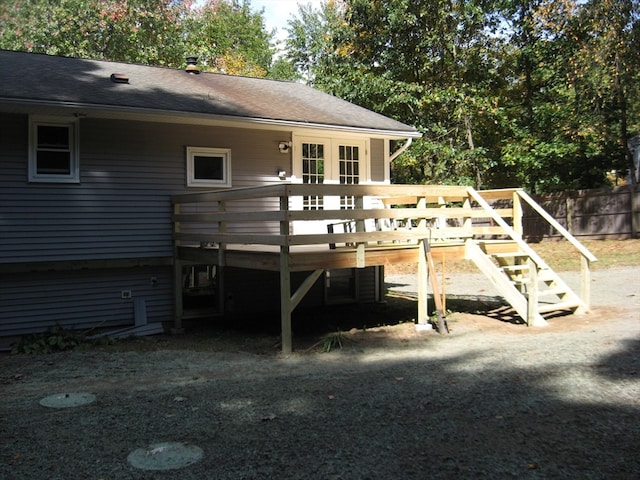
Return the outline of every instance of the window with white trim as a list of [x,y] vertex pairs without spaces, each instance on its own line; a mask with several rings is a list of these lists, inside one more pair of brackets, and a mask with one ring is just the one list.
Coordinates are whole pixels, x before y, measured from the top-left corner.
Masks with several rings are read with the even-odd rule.
[[187,185],[191,187],[231,187],[231,150],[229,149],[198,147],[187,147]]
[[29,132],[29,156],[28,179],[32,182],[48,182],[75,183],[79,182],[78,125],[77,120],[62,117],[31,117]]
[[[312,184],[322,184],[324,181],[325,170],[324,172],[325,160],[324,145],[321,143],[302,143],[302,173],[303,183]],[[323,209],[323,197],[317,196],[305,196],[303,200],[303,206],[304,210],[316,210]]]

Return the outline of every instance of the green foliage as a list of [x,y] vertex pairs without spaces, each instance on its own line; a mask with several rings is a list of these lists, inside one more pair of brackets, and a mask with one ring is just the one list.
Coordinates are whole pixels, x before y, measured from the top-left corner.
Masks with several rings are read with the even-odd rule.
[[255,13],[251,10],[249,0],[208,0],[201,6],[190,10],[183,21],[185,40],[191,55],[198,56],[207,70],[230,74],[262,77],[266,75],[271,63],[273,52],[270,45],[273,34],[265,31],[262,13]]
[[162,0],[32,0],[19,2],[7,2],[0,6],[0,44],[1,48],[58,55],[173,66],[183,63],[183,45],[175,40],[181,38],[181,29],[178,19],[186,13],[181,2]]
[[327,353],[337,348],[342,349],[346,344],[349,340],[346,334],[340,330],[330,333],[323,337],[321,341],[322,352]]
[[310,6],[301,8],[299,17],[290,22],[287,56],[296,65],[304,79],[316,87],[419,128],[425,135],[392,164],[392,180],[397,183],[431,183],[470,184],[480,187],[524,186],[534,193],[601,186],[606,183],[608,170],[626,171],[632,158],[626,146],[629,137],[640,132],[640,16],[638,0],[560,0],[439,2],[435,0],[348,0],[328,2],[316,12]]
[[83,333],[66,330],[60,327],[57,327],[46,333],[25,336],[16,344],[12,347],[12,354],[46,354],[86,347],[93,345],[102,345],[111,344],[113,340],[105,337],[95,340],[87,340]]
[[252,12],[249,0],[118,0],[11,0],[0,3],[0,48],[176,67],[183,67],[187,56],[196,55],[206,71],[304,81],[327,92],[419,128],[424,135],[392,164],[392,181],[399,183],[471,184],[479,188],[523,186],[533,193],[602,186],[608,182],[608,171],[627,172],[632,160],[627,141],[640,131],[640,0],[472,0],[461,2],[441,2],[437,0],[327,0],[317,11],[310,5],[299,6],[298,16],[289,20],[285,56],[274,61],[273,32],[265,31],[263,12]]
[[175,67],[183,67],[187,56],[197,56],[205,69],[218,72],[256,76],[265,76],[270,66],[273,53],[270,44],[273,34],[265,30],[262,13],[252,12],[248,0],[210,0],[195,8],[192,1],[178,0],[25,0],[0,3],[0,48],[50,54]]

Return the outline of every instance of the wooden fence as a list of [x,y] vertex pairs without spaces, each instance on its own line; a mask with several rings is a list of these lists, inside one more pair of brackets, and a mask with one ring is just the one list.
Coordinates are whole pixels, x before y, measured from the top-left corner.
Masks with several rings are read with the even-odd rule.
[[[620,187],[586,190],[569,193],[560,193],[534,197],[537,202],[553,217],[574,236],[583,239],[622,239],[639,238],[640,220],[640,185],[629,185]],[[552,228],[529,208],[525,207],[523,219],[523,233],[528,241],[539,241],[545,238],[560,238],[559,233]]]

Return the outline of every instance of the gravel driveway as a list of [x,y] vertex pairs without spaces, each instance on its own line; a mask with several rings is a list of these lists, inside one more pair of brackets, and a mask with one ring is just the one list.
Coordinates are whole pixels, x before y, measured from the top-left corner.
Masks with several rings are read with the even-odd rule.
[[[112,351],[108,349],[35,356],[1,356],[0,391],[0,479],[332,479],[521,478],[640,479],[640,268],[595,271],[593,282],[593,311],[590,315],[553,318],[548,327],[532,329],[473,312],[451,315],[452,334],[416,333],[410,323],[350,333],[355,341],[343,349],[324,354],[315,350],[296,353],[289,358],[245,353],[193,350],[171,346],[149,351]],[[481,276],[458,274],[446,281],[449,295],[492,299],[495,294]],[[67,393],[95,394],[95,402],[72,408],[52,408],[39,405],[42,398]],[[414,295],[413,278],[389,277],[391,290]],[[171,459],[188,457],[187,465],[175,470]],[[150,461],[146,467],[133,461],[135,454]]]

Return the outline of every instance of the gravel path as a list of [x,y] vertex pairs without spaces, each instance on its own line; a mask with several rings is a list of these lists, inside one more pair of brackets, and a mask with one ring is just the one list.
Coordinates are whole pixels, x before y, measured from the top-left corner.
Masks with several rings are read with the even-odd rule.
[[[519,478],[640,479],[640,268],[595,271],[592,315],[553,318],[547,328],[531,329],[471,312],[452,316],[452,334],[443,338],[434,333],[417,334],[410,324],[353,333],[353,338],[363,340],[331,353],[302,352],[285,359],[270,355],[165,348],[154,351],[88,351],[36,356],[1,356],[0,390],[0,479],[332,479]],[[153,460],[169,453],[174,441],[193,455],[191,464],[177,470],[146,470],[128,460],[134,451]],[[448,294],[491,298],[494,294],[481,276],[455,274],[447,282]],[[97,400],[84,406],[60,409],[43,407],[38,403],[46,396],[68,392],[92,393]],[[412,278],[390,276],[390,289],[410,295],[416,293]]]

